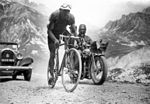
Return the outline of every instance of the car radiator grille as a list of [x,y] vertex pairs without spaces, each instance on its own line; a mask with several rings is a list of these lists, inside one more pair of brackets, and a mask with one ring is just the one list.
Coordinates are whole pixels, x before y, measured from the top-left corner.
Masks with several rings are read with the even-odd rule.
[[1,65],[4,66],[14,66],[15,62],[15,56],[13,52],[9,50],[6,50],[2,52],[1,55]]

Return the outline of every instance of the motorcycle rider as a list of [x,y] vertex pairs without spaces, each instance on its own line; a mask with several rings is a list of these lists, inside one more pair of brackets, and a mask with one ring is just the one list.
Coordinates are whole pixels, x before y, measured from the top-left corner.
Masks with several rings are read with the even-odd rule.
[[[85,46],[86,49],[86,45],[90,45],[93,47],[91,48],[97,50],[97,45],[98,47],[101,43],[101,49],[103,49],[105,51],[108,45],[108,43],[107,39],[101,39],[96,41],[92,41],[92,40],[89,36],[85,35],[87,28],[86,30],[86,25],[84,24],[80,24],[79,27],[79,32],[78,36],[82,38],[79,40],[83,42],[80,43],[84,44],[81,46]],[[83,48],[84,50],[84,47]]]
[[87,29],[85,24],[80,24],[79,27],[78,33],[79,32],[78,36],[80,37],[79,43],[80,44],[78,45],[83,44],[84,47],[84,45],[88,45],[92,44],[92,40],[89,36],[85,35],[86,33],[86,31]]
[[[78,44],[80,48],[78,49],[81,51],[82,55],[81,54],[82,58],[82,64],[84,67],[88,67],[89,65],[89,60],[90,60],[88,56],[89,56],[90,52],[88,45],[89,47],[92,43],[92,39],[88,36],[86,34],[87,29],[85,24],[80,24],[79,27],[78,32],[79,32],[78,36],[81,38],[78,40]],[[89,78],[90,78],[90,74],[89,73],[91,72],[89,72],[86,77]]]
[[48,41],[48,45],[50,52],[50,56],[49,63],[48,63],[50,67],[50,70],[49,68],[51,75],[51,77],[48,82],[50,84],[54,81],[53,78],[53,73],[52,73],[54,69],[54,65],[55,51],[56,49],[59,45],[59,35],[63,33],[65,30],[66,32],[66,28],[69,24],[72,33],[75,35],[76,35],[76,31],[75,20],[74,15],[70,13],[71,7],[69,4],[64,3],[60,8],[52,13],[51,14],[49,20],[49,24],[47,26]]

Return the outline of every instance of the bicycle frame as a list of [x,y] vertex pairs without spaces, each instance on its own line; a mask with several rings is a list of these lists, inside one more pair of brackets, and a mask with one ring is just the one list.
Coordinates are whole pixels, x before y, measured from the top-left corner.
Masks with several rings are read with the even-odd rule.
[[69,49],[68,46],[73,46],[74,48],[74,45],[69,44],[69,39],[72,39],[70,38],[75,39],[79,39],[79,37],[75,36],[65,36],[62,34],[61,33],[59,41],[63,40],[63,38],[66,38],[67,40],[67,42],[60,44],[59,47],[65,45],[66,46],[65,50],[62,61],[59,68],[59,48],[56,49],[55,54],[55,58],[57,58],[57,61],[55,65],[58,65],[56,66],[57,68],[58,74],[60,74],[65,61],[65,53],[66,55]]
[[[71,92],[75,90],[79,82],[81,76],[82,68],[82,63],[81,56],[79,52],[74,45],[74,43],[72,45],[72,41],[70,41],[70,39],[75,39],[79,39],[79,37],[73,36],[68,36],[60,35],[60,43],[62,39],[63,40],[64,37],[66,40],[63,44],[60,44],[58,48],[55,51],[54,67],[53,74],[53,79],[54,79],[52,83],[51,82],[50,75],[51,71],[50,73],[50,69],[49,65],[47,71],[48,85],[52,88],[54,88],[55,85],[59,75],[61,75],[62,79],[62,83],[64,88],[67,92]],[[59,67],[59,47],[61,46],[64,45],[65,47],[65,52],[63,56],[62,62],[61,63]],[[74,42],[74,40],[73,41]]]

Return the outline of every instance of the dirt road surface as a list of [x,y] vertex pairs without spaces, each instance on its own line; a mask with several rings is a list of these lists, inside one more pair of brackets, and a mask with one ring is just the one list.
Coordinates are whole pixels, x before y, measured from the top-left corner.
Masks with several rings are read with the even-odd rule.
[[59,79],[54,89],[48,88],[46,76],[44,74],[42,75],[37,73],[37,74],[33,73],[32,78],[33,79],[29,82],[22,80],[22,77],[20,77],[16,80],[11,80],[11,77],[0,77],[0,104],[150,104],[150,86],[148,85],[134,84],[114,82],[110,82],[106,81],[104,85],[98,86],[93,84],[91,80],[82,80],[75,91],[71,93],[66,92],[63,87],[61,81],[61,76]]
[[[24,78],[22,77],[18,77],[17,80],[12,80],[11,77],[0,77],[0,104],[150,104],[150,85],[132,84],[106,81],[103,85],[99,86],[93,84],[91,80],[81,80],[77,88],[74,92],[70,93],[69,93],[65,91],[61,82],[61,77],[59,77],[59,78],[55,87],[55,88],[52,89],[48,87],[47,80],[46,72],[48,59],[45,60],[38,63],[36,63],[36,67],[34,67],[32,77],[30,82],[22,80]],[[62,55],[60,57],[60,59],[62,59]],[[61,51],[61,54],[62,54],[63,51]]]

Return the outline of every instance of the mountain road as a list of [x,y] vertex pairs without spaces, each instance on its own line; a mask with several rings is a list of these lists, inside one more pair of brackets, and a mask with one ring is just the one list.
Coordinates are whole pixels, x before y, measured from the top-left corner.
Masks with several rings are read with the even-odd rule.
[[61,82],[61,76],[58,80],[56,86],[52,89],[48,87],[47,81],[46,74],[34,73],[33,74],[32,78],[30,82],[22,80],[23,79],[21,76],[16,79],[18,80],[12,80],[11,77],[0,77],[0,104],[150,104],[150,86],[148,85],[134,84],[127,83],[113,82],[107,81],[102,85],[94,85],[92,81],[90,80],[81,80],[79,84],[75,91],[70,93],[66,92]]

